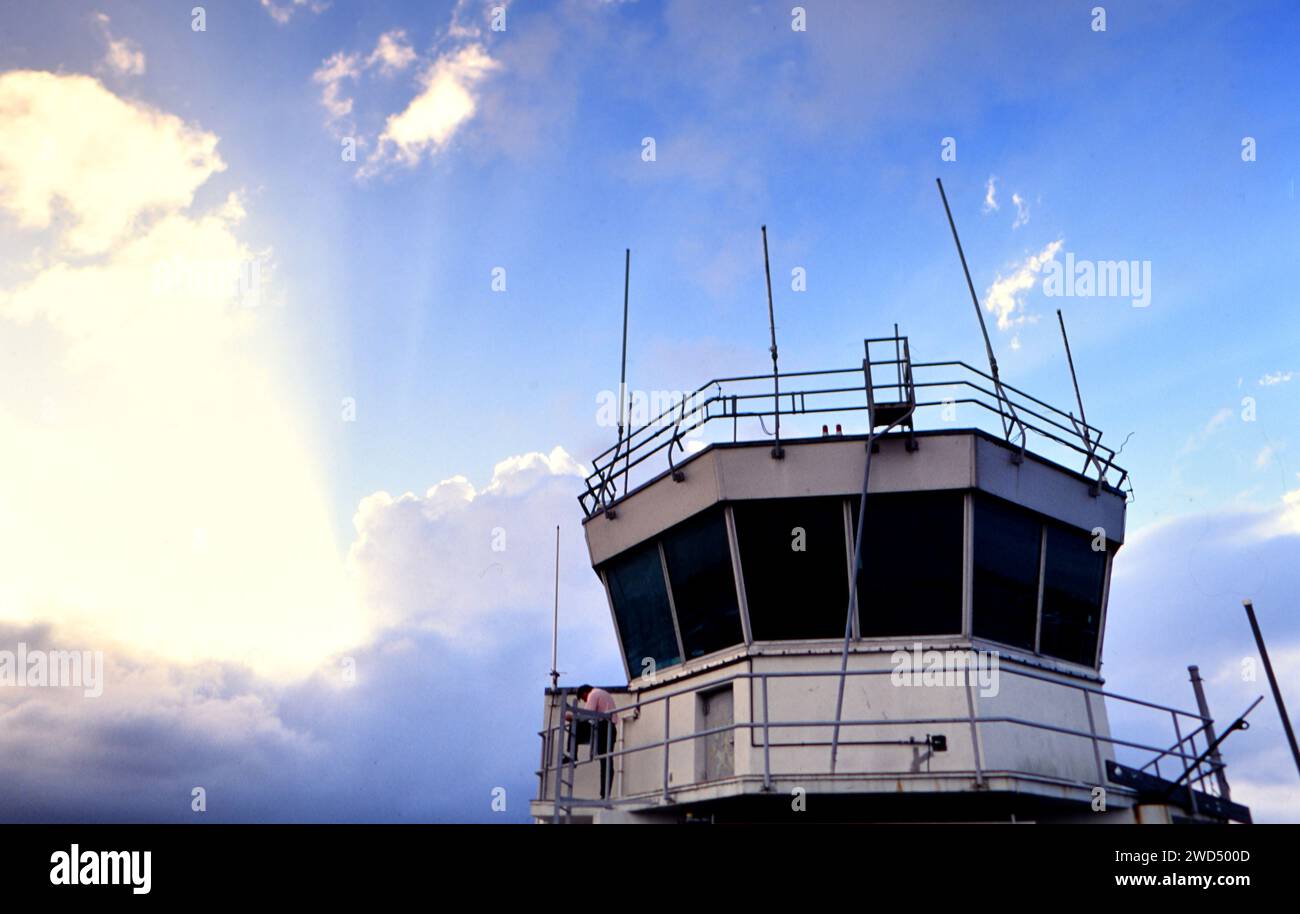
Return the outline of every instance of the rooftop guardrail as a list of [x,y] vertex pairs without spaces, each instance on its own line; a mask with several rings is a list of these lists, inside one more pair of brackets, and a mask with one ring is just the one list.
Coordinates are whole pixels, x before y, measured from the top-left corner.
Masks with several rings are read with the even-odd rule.
[[[729,422],[732,442],[764,440],[774,434],[777,416],[782,417],[781,438],[817,436],[817,425],[841,414],[846,423],[869,408],[869,389],[877,404],[890,400],[889,391],[896,391],[895,403],[916,397],[913,428],[957,428],[956,413],[964,407],[974,412],[973,428],[989,427],[1023,455],[1033,442],[1035,454],[1065,465],[1082,459],[1080,473],[1099,485],[1123,490],[1129,474],[1114,463],[1118,452],[1102,442],[1102,430],[963,361],[912,362],[897,345],[907,346],[905,337],[883,337],[865,343],[895,343],[898,356],[892,360],[864,361],[860,367],[779,373],[780,385],[773,385],[772,373],[718,378],[673,399],[672,404],[630,431],[596,458],[579,501],[587,518],[607,510],[640,485],[666,472],[677,474],[677,462],[687,450],[685,441],[726,442],[725,427]],[[868,420],[857,416],[859,428],[846,434],[868,434]],[[880,380],[881,372],[897,374],[894,382]]]

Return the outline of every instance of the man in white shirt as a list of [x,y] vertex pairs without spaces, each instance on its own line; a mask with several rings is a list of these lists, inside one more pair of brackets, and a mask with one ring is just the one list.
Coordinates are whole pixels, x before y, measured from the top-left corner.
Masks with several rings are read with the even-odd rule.
[[[601,799],[605,799],[611,784],[612,767],[609,763],[608,753],[613,751],[617,735],[617,717],[615,700],[606,690],[586,684],[578,688],[577,695],[581,707],[586,710],[610,715],[608,719],[595,721],[595,742],[594,755],[599,757],[601,778]],[[579,721],[576,728],[576,744],[580,746],[591,741],[592,730],[590,721]]]

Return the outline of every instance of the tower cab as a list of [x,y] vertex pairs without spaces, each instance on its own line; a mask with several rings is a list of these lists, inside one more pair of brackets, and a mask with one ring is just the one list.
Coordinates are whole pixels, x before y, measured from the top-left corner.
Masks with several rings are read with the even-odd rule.
[[[1249,819],[1248,811],[1229,800],[1221,764],[1202,760],[1208,717],[1105,692],[1101,668],[1111,567],[1125,539],[1125,477],[1096,429],[961,362],[913,363],[906,337],[867,341],[862,367],[782,375],[752,376],[714,380],[598,456],[581,501],[591,565],[606,591],[627,683],[605,686],[618,705],[608,796],[602,799],[596,747],[576,739],[586,712],[570,687],[546,690],[538,791],[531,813],[538,822],[687,821],[1156,821]],[[1109,712],[1118,705],[1150,715],[1151,731],[1113,736]],[[893,349],[894,359],[871,359],[880,344]]]

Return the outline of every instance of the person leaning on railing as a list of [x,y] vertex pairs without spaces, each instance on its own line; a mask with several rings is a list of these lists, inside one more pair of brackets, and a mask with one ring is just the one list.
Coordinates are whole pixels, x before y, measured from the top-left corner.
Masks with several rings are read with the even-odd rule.
[[[613,749],[617,735],[616,703],[610,693],[603,689],[585,683],[576,691],[582,709],[609,716],[596,721],[594,754],[599,757],[601,780],[600,798],[605,800],[610,784],[610,771],[608,753]],[[576,747],[592,741],[592,721],[579,720],[575,728]],[[572,719],[572,713],[566,711],[566,720]]]

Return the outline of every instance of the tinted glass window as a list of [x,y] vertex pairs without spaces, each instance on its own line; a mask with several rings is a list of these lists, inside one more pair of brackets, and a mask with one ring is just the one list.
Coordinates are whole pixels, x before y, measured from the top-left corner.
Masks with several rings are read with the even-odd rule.
[[973,630],[975,635],[1030,650],[1034,649],[1042,525],[1036,516],[997,500],[977,495],[974,504]]
[[757,640],[780,640],[814,638],[843,638],[848,601],[848,565],[842,498],[794,498],[736,502],[733,508],[753,637]]
[[[893,493],[868,496],[866,511],[866,534],[863,544],[863,565],[859,580],[859,624],[863,638],[936,634],[960,634],[962,626],[962,575],[964,530],[963,494],[959,492]],[[855,535],[861,498],[856,495],[851,501]]]
[[662,539],[681,637],[688,660],[744,641],[728,538],[723,510],[719,507],[707,511],[673,528]]
[[1090,537],[1081,532],[1048,525],[1047,536],[1040,649],[1042,653],[1065,660],[1090,666],[1095,665],[1103,594],[1106,553],[1092,551]]
[[657,545],[651,541],[625,553],[601,566],[606,575],[626,659],[632,678],[642,675],[645,658],[653,658],[658,669],[680,663],[681,659],[672,619]]

